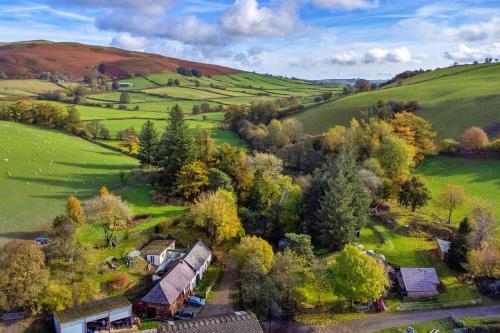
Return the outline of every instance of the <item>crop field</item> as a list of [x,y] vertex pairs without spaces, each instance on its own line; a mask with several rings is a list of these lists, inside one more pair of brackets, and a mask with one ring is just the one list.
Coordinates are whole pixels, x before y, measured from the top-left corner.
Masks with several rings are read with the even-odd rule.
[[[422,176],[425,180],[432,193],[434,199],[426,209],[435,213],[444,218],[446,214],[443,209],[438,207],[436,200],[445,184],[452,183],[463,186],[466,195],[470,201],[478,200],[486,203],[494,208],[497,222],[500,230],[500,160],[496,159],[469,159],[456,157],[436,156],[427,156],[421,164],[416,170],[417,175]],[[453,213],[452,220],[456,222],[460,221],[468,212],[466,208],[460,208]]]
[[[354,117],[360,117],[363,110],[374,105],[380,100],[398,100],[402,101],[417,100],[422,104],[422,109],[416,114],[431,121],[434,129],[438,132],[438,140],[447,137],[458,138],[465,129],[473,126],[477,126],[485,128],[500,123],[500,117],[498,107],[500,103],[500,93],[497,88],[500,84],[500,64],[492,64],[490,65],[479,65],[466,71],[462,71],[453,75],[440,75],[438,71],[433,74],[434,78],[417,83],[382,89],[341,98],[318,106],[292,116],[303,123],[306,131],[314,134],[318,134],[337,124],[345,125]],[[424,73],[425,77],[429,77],[430,73]],[[418,80],[418,75],[411,80]]]
[[0,245],[13,238],[33,238],[50,225],[52,218],[64,211],[65,200],[68,195],[75,194],[82,198],[92,195],[103,185],[114,188],[120,185],[119,175],[120,171],[129,172],[138,162],[131,158],[90,143],[77,137],[59,132],[20,124],[0,121],[0,197]]

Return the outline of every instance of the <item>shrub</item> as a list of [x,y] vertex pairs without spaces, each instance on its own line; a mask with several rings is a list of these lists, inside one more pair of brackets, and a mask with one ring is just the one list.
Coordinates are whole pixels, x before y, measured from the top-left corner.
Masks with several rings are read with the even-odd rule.
[[497,140],[492,141],[490,145],[489,146],[490,150],[492,150],[492,151],[500,153],[500,139],[495,139]]
[[172,222],[170,220],[166,220],[159,223],[155,226],[154,232],[157,233],[163,233],[167,231],[172,226]]
[[127,106],[122,104],[120,104],[119,107],[120,110],[126,110],[127,108]]
[[129,280],[128,276],[124,273],[114,273],[112,277],[108,284],[109,289],[114,290],[112,291],[117,291],[126,289],[129,284]]
[[444,138],[438,145],[438,151],[441,153],[455,153],[458,151],[459,147],[459,143],[453,139],[451,138]]

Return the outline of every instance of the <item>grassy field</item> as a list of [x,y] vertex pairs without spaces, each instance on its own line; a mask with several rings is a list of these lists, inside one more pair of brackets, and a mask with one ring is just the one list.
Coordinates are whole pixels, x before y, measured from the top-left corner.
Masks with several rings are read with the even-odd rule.
[[75,194],[83,198],[93,194],[103,185],[113,188],[119,185],[119,172],[131,170],[137,164],[136,160],[118,153],[110,151],[73,136],[54,131],[8,122],[0,122],[0,197],[0,245],[13,238],[31,238],[36,236],[50,224],[52,218],[64,210],[65,200],[68,195]]
[[158,88],[143,90],[143,92],[164,95],[169,97],[189,99],[197,99],[195,100],[204,99],[219,98],[225,96],[214,93],[200,89],[196,89],[189,87],[161,87],[163,88]]
[[[424,178],[432,193],[434,199],[429,206],[424,210],[434,212],[445,219],[447,213],[441,208],[439,208],[435,199],[438,198],[443,186],[448,183],[454,183],[463,186],[466,194],[470,200],[479,200],[490,204],[495,210],[497,224],[500,226],[500,192],[500,160],[496,159],[471,159],[441,156],[428,156],[417,168],[416,173]],[[456,210],[452,217],[453,221],[456,223],[464,217],[468,212],[467,205],[466,206]]]
[[48,91],[57,90],[63,89],[50,81],[45,81],[33,79],[23,79],[21,80],[0,80],[0,94],[15,95],[15,93],[24,92],[30,94],[36,94]]
[[[431,73],[425,73],[422,80],[417,76],[410,79],[415,83],[391,88],[387,88],[345,97],[319,106],[293,116],[304,124],[305,130],[310,133],[318,134],[337,124],[347,124],[354,117],[359,117],[362,111],[375,104],[378,100],[417,100],[421,102],[422,108],[417,114],[431,121],[434,129],[438,132],[438,138],[450,137],[458,138],[465,129],[474,126],[487,128],[496,124],[500,123],[500,114],[498,108],[500,101],[500,93],[497,88],[500,84],[500,64],[493,64],[489,65],[480,65],[455,73],[451,73],[454,69],[445,69]],[[440,71],[445,71],[442,76]]]

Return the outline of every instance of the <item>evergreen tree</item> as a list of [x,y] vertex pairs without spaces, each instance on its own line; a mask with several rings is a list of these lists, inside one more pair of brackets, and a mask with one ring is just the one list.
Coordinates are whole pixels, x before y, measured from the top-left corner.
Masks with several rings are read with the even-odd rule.
[[208,165],[209,165],[213,162],[216,150],[215,144],[212,135],[212,130],[209,128],[202,128],[198,129],[198,133],[195,139],[196,158],[201,161]]
[[139,137],[139,148],[137,157],[142,165],[150,165],[154,164],[156,151],[159,139],[158,132],[153,123],[149,119],[142,127]]
[[175,180],[175,176],[183,166],[192,162],[194,157],[193,142],[188,132],[188,125],[184,117],[182,109],[176,104],[169,112],[169,117],[167,120],[166,132],[164,133],[159,145],[157,160],[160,167],[162,167],[162,175],[160,180],[162,184],[168,187],[172,185]]
[[354,241],[359,230],[366,224],[369,210],[370,198],[364,186],[360,177],[356,166],[355,155],[352,149],[349,145],[345,145],[341,150],[337,158],[331,166],[326,169],[330,174],[326,178],[326,189],[324,194],[320,199],[320,207],[317,213],[315,229],[317,238],[322,246],[335,250],[341,250],[346,244]]
[[465,265],[467,262],[467,257],[469,249],[468,238],[471,228],[467,217],[461,221],[456,237],[451,241],[449,250],[448,255],[447,263],[450,268],[459,271],[465,271]]

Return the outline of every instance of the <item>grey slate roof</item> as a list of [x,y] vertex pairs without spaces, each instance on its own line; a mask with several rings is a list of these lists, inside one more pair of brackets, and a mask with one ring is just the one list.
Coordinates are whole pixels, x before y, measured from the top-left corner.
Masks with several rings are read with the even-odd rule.
[[165,333],[175,332],[178,333],[264,333],[258,321],[253,313],[249,312],[235,312],[234,314],[217,316],[213,317],[199,318],[191,320],[173,322],[159,323],[159,333]]
[[442,253],[447,253],[449,251],[450,243],[450,242],[444,240],[438,239],[437,238],[438,245]]
[[60,311],[54,312],[55,315],[61,323],[69,322],[80,319],[106,312],[131,306],[131,303],[121,296],[117,296],[113,297],[89,302],[78,307],[70,308]]
[[411,292],[437,292],[436,286],[440,283],[438,277],[434,268],[401,268],[401,274],[405,287],[406,291]]
[[141,300],[148,303],[163,304],[173,304],[175,301],[189,285],[194,278],[195,274],[190,266],[184,260],[178,260],[166,274]]
[[189,251],[185,256],[183,260],[187,263],[196,271],[200,270],[203,265],[210,256],[211,255],[211,251],[202,241],[198,241]]

